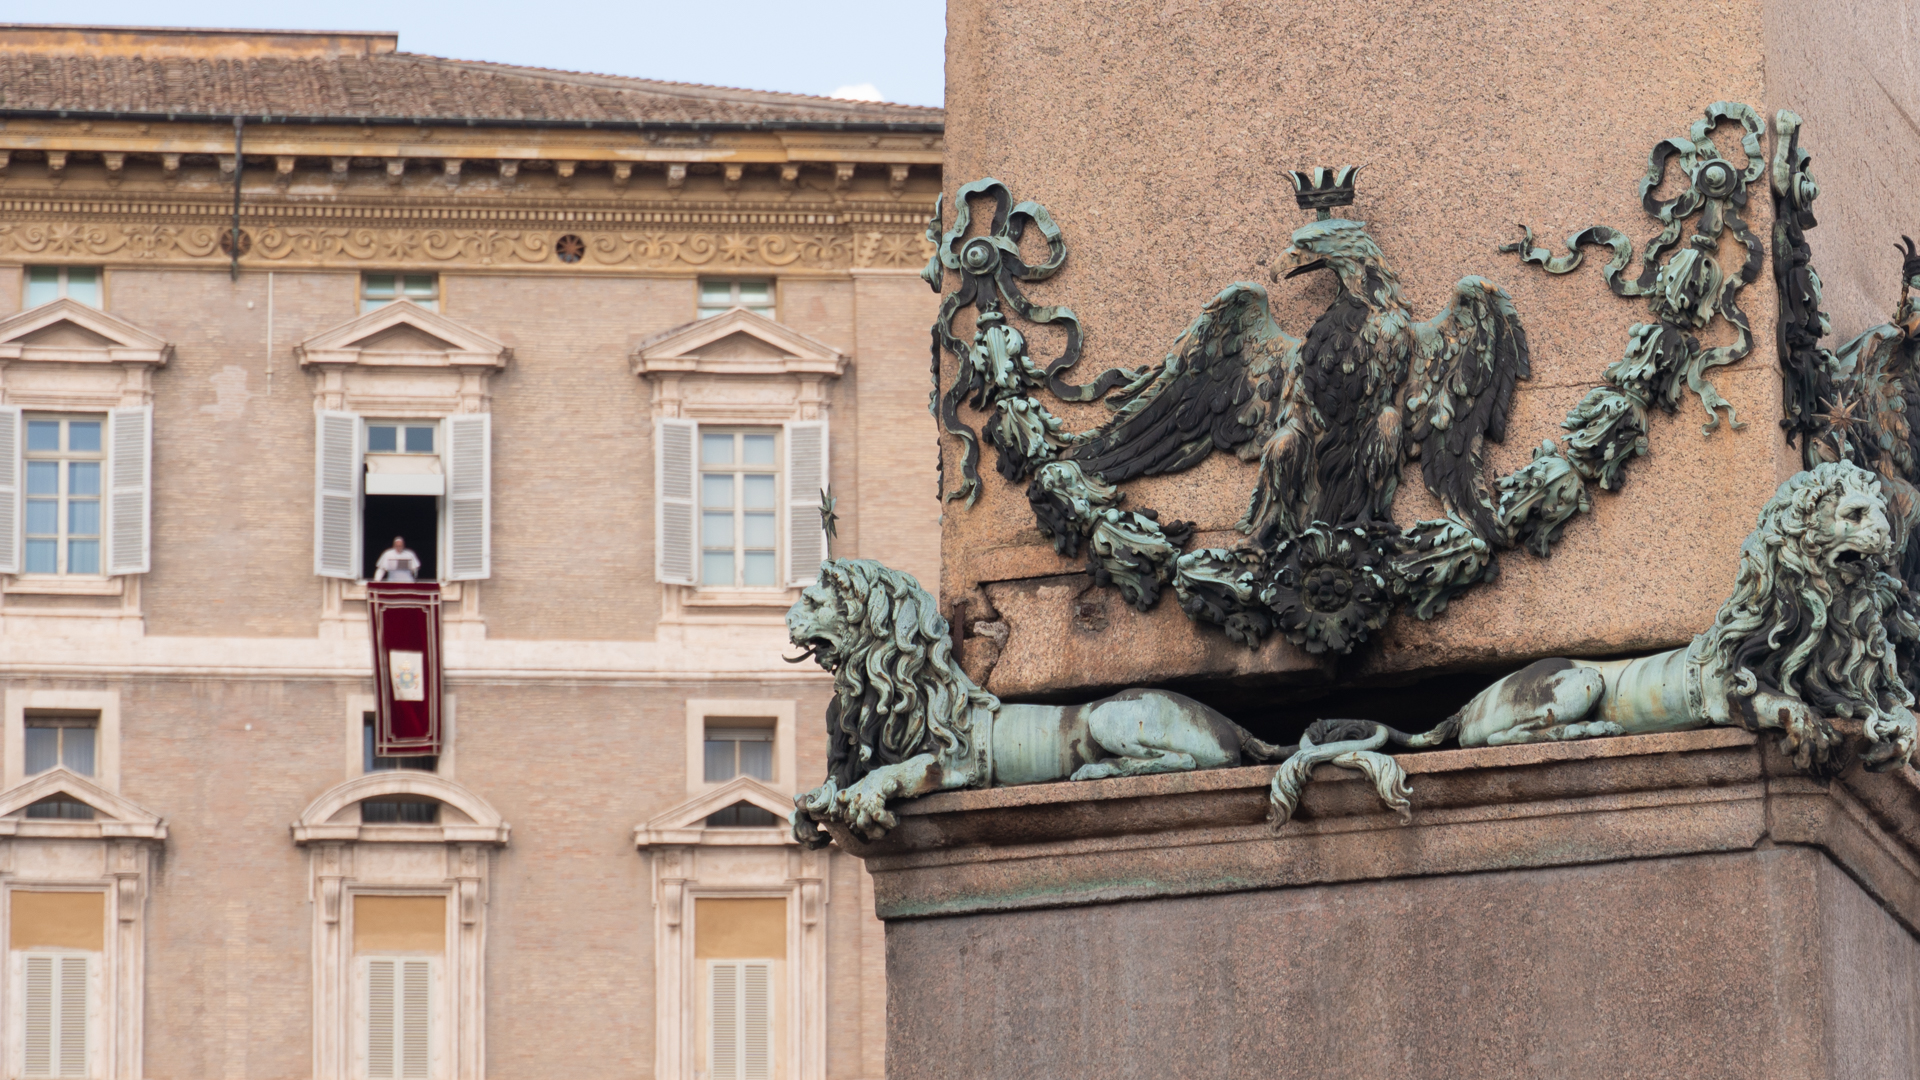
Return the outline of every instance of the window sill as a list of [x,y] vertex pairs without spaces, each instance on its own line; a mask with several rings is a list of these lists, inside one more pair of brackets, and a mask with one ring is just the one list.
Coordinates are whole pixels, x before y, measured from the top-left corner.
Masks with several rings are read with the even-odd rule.
[[797,598],[798,590],[790,588],[749,588],[727,589],[693,587],[685,590],[681,603],[687,608],[743,608],[766,607],[789,608]]
[[126,585],[124,576],[53,575],[17,575],[6,578],[3,591],[8,594],[70,596],[121,596],[125,594]]
[[[367,581],[357,580],[349,582],[343,581],[341,599],[364,601],[367,597]],[[463,582],[459,581],[440,582],[442,600],[456,602],[462,600]]]

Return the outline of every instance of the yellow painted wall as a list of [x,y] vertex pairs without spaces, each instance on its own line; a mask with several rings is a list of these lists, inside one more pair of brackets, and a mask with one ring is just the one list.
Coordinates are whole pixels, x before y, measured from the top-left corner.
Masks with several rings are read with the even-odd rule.
[[358,953],[424,952],[444,953],[446,934],[446,898],[439,896],[387,896],[362,895],[354,897],[353,926],[354,950]]
[[38,948],[65,948],[104,951],[105,897],[104,892],[43,892],[15,890],[11,892],[10,945],[15,950]]
[[695,951],[697,959],[786,959],[786,900],[782,898],[698,898],[695,902]]

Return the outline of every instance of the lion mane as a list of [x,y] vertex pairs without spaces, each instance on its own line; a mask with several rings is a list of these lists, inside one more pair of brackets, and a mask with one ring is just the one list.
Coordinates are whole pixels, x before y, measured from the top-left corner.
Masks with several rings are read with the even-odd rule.
[[1757,526],[1743,544],[1735,587],[1710,629],[1696,638],[1690,650],[1691,661],[1724,672],[1730,692],[1746,698],[1761,690],[1797,698],[1828,715],[1878,721],[1894,706],[1912,706],[1914,698],[1902,679],[1887,628],[1890,621],[1904,634],[1912,620],[1900,605],[1902,585],[1883,570],[1885,558],[1869,559],[1855,578],[1836,570],[1829,558],[1834,550],[1839,499],[1852,492],[1881,497],[1876,476],[1849,463],[1836,461],[1793,476],[1763,507]]
[[999,700],[972,682],[952,657],[948,621],[939,614],[936,601],[909,575],[870,560],[835,559],[822,566],[819,581],[834,597],[834,614],[844,638],[831,666],[836,693],[827,710],[829,776],[843,791],[874,769],[931,751],[949,760],[974,754],[973,709],[998,710]]

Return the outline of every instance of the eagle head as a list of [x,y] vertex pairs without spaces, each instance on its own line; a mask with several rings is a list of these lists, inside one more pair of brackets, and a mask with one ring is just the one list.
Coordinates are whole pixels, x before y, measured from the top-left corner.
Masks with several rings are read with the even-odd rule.
[[1361,277],[1368,266],[1379,267],[1383,262],[1383,254],[1365,230],[1365,223],[1336,218],[1330,218],[1313,222],[1293,232],[1290,245],[1281,255],[1281,267],[1289,278],[1319,269],[1333,269],[1344,281]]

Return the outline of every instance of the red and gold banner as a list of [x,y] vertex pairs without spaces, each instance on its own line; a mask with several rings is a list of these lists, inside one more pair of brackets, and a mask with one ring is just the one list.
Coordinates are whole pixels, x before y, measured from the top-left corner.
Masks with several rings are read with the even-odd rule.
[[369,582],[367,586],[378,707],[375,729],[375,754],[385,757],[438,755],[441,751],[441,594],[438,582],[406,583]]

